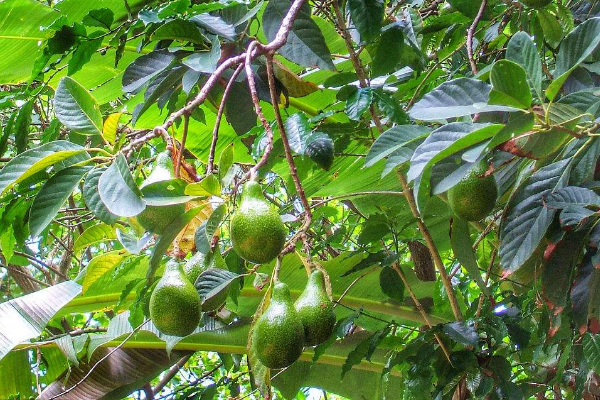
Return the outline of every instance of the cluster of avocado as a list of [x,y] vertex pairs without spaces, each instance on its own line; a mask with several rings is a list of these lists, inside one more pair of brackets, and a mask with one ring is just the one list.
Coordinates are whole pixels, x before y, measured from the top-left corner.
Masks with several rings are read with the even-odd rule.
[[282,282],[275,282],[270,303],[266,311],[257,320],[252,333],[252,340],[257,356],[263,365],[272,369],[279,369],[287,367],[296,361],[302,353],[304,346],[316,346],[326,341],[333,332],[336,322],[336,318],[332,303],[329,299],[325,287],[324,274],[320,271],[315,269],[311,274],[304,290],[296,302],[292,303],[290,291],[287,285]]

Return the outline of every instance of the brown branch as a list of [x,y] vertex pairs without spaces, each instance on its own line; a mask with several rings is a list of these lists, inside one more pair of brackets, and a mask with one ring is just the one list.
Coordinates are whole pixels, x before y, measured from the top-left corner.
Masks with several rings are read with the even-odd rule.
[[191,358],[192,354],[186,356],[181,359],[173,366],[167,371],[160,381],[152,390],[153,395],[157,394],[174,378],[179,371],[187,362]]
[[214,169],[214,164],[217,141],[218,141],[219,129],[222,118],[225,108],[226,101],[233,86],[237,78],[241,72],[244,68],[244,64],[240,64],[234,72],[224,90],[223,95],[216,117],[215,123],[212,134],[212,140],[209,155],[207,169],[207,174],[213,173]]
[[473,47],[473,40],[474,36],[477,26],[482,18],[486,8],[487,4],[487,0],[483,0],[479,9],[478,13],[470,26],[467,31],[467,51],[468,57],[472,72],[474,75],[478,72],[476,63],[474,58]]
[[184,116],[184,121],[182,137],[179,149],[177,153],[177,157],[175,163],[174,173],[176,178],[180,178],[180,170],[181,166],[187,138],[189,126],[189,120],[190,116],[187,112]]
[[[300,180],[293,156],[283,121],[280,113],[279,100],[277,97],[273,67],[273,53],[267,55],[267,72],[270,96],[281,137],[287,162],[292,176],[297,193],[304,208],[305,214],[305,220],[300,232],[305,232],[309,227],[312,221],[312,215],[311,208]],[[284,251],[284,253],[292,251],[296,243],[291,243]]]
[[454,316],[457,321],[462,321],[463,317],[449,277],[439,253],[431,235],[422,219],[417,207],[414,196],[402,172],[398,170],[397,174],[404,191],[404,194],[407,200],[413,216],[416,218],[418,227],[428,247],[446,291]]

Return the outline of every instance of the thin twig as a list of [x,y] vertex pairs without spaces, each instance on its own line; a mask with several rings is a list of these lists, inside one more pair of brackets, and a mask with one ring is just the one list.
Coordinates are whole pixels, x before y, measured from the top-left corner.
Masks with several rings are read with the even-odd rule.
[[431,235],[423,221],[417,207],[414,196],[402,172],[398,170],[397,174],[404,191],[404,194],[409,204],[412,214],[416,218],[418,227],[425,241],[440,275],[440,277],[445,288],[454,316],[457,321],[462,321],[463,317],[449,277],[439,253]]
[[221,121],[225,108],[226,101],[233,86],[237,78],[241,72],[244,68],[244,64],[240,64],[234,72],[224,90],[221,102],[217,113],[215,122],[212,134],[212,140],[209,155],[207,169],[207,174],[213,173],[214,169],[214,164],[216,148],[217,143],[218,139],[219,129]]
[[187,362],[191,358],[192,354],[185,356],[178,361],[175,365],[171,367],[167,373],[162,377],[160,381],[152,390],[153,394],[155,395],[159,393],[171,380]]
[[185,146],[187,138],[189,126],[189,120],[190,116],[186,113],[184,116],[184,121],[183,128],[182,137],[179,149],[177,153],[177,157],[174,170],[175,177],[180,178],[180,170],[183,158],[183,154],[185,150]]
[[467,51],[468,57],[472,72],[474,75],[478,72],[476,63],[474,58],[473,45],[473,40],[474,36],[477,26],[482,18],[486,8],[487,4],[487,0],[483,0],[479,9],[478,13],[470,26],[467,31]]

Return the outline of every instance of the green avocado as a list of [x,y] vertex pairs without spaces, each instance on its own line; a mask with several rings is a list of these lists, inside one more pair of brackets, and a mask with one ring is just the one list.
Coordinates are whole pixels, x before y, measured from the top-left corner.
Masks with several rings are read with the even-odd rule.
[[306,149],[306,153],[312,161],[313,160],[321,169],[328,171],[333,164],[334,158],[334,148],[333,141],[328,137],[320,137],[315,140],[309,143]]
[[253,345],[260,361],[267,367],[273,369],[279,369],[287,367],[296,361],[302,353],[304,344],[304,330],[301,320],[292,303],[289,289],[287,285],[278,281],[274,286],[270,305],[256,322],[252,335]]
[[234,250],[240,256],[246,260],[258,264],[262,264],[270,262],[278,256],[284,247],[287,232],[279,214],[275,211],[265,198],[258,183],[254,181],[249,181],[244,186],[241,200],[238,208],[233,214],[230,225],[230,234]]
[[311,273],[307,284],[303,292],[295,303],[295,307],[302,322],[304,328],[305,342],[307,346],[315,346],[324,342],[330,337],[334,329],[336,322],[336,317],[333,306],[326,292],[324,275],[321,271],[316,270]]
[[185,274],[189,281],[194,285],[198,277],[202,272],[210,267],[208,264],[206,255],[200,252],[197,252],[187,261],[183,268]]
[[491,175],[484,177],[481,176],[487,171],[488,167],[487,163],[481,162],[472,170],[467,175],[448,191],[448,198],[449,204],[454,214],[463,219],[469,221],[478,221],[486,217],[494,208],[498,194],[498,190],[495,178]]
[[167,263],[165,272],[157,284],[151,296],[149,306],[150,316],[155,326],[164,334],[183,337],[189,335],[198,327],[200,320],[200,301],[199,296],[195,288],[186,277],[181,266],[175,260],[171,260]]

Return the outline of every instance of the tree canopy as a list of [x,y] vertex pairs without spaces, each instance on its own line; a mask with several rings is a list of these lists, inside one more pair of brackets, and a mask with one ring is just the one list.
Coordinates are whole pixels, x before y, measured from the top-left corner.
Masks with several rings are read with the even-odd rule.
[[[0,5],[0,399],[138,399],[348,399],[353,400],[600,399],[600,139],[600,2],[594,0],[99,0],[3,0]],[[326,337],[293,350],[300,354],[280,369],[269,369],[263,346],[280,346],[276,338],[261,336],[272,305],[301,296],[314,271],[324,283],[318,299],[329,314],[317,314]],[[156,295],[171,273],[185,281],[195,303],[175,302],[175,294]],[[166,324],[156,315],[172,318]]]

